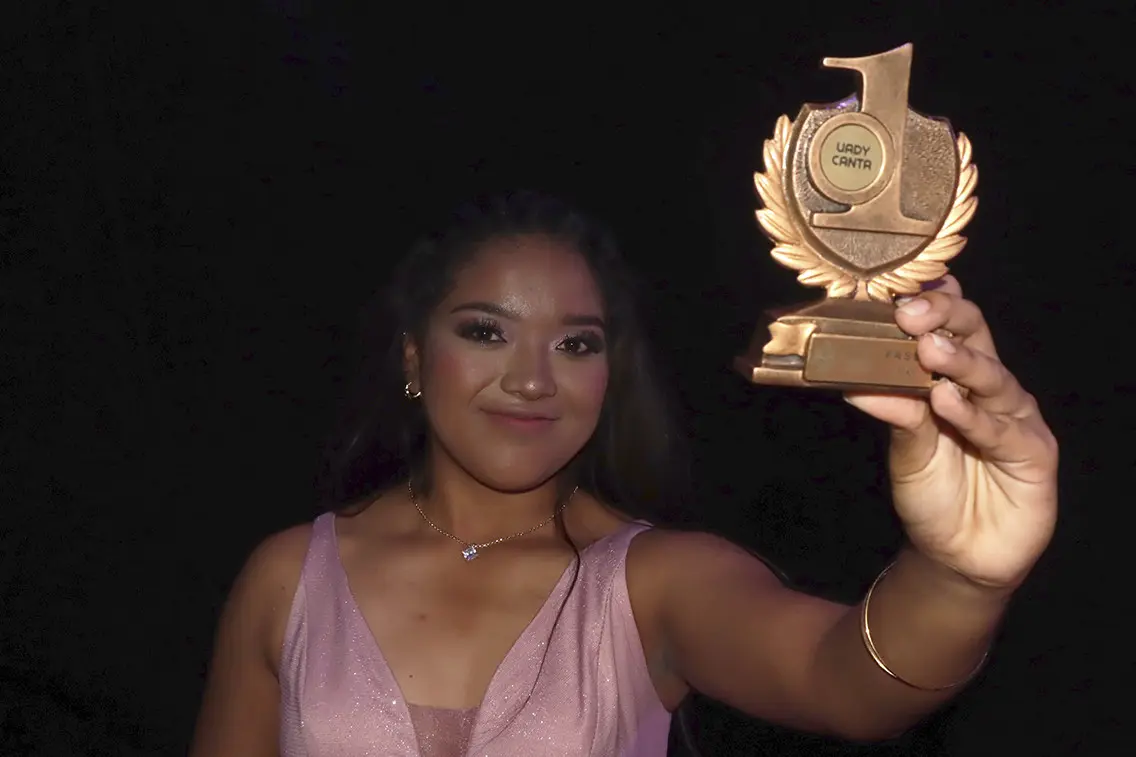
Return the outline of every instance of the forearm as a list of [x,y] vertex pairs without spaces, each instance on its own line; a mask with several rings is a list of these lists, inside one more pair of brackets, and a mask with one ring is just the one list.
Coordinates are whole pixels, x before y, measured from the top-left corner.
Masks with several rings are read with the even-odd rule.
[[880,739],[902,732],[959,692],[961,685],[938,691],[925,690],[965,682],[983,659],[1005,610],[1011,592],[980,587],[909,548],[904,550],[888,573],[879,581],[871,595],[868,622],[876,651],[888,668],[909,684],[892,677],[873,660],[862,638],[862,603],[850,609],[824,637],[817,651],[815,672],[819,691],[826,692],[835,730],[856,739]]

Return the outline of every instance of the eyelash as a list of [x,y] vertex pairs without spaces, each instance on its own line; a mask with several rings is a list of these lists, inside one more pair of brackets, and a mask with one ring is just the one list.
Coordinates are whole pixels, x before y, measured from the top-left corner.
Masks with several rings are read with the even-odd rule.
[[465,339],[483,344],[487,344],[497,341],[504,342],[503,333],[498,323],[492,319],[482,318],[461,324],[458,328],[458,335]]
[[[484,345],[504,342],[503,332],[497,321],[486,317],[459,325],[458,335],[462,338]],[[586,331],[565,336],[558,347],[571,342],[577,343],[584,348],[580,350],[563,350],[570,355],[580,357],[602,353],[604,349],[604,339],[594,332]]]

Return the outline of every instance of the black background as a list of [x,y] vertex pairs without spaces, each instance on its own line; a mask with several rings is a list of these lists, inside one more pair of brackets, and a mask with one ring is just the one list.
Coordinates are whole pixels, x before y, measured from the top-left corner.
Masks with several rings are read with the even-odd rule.
[[[792,274],[774,264],[753,219],[752,175],[777,115],[854,92],[854,74],[820,68],[821,57],[867,55],[913,41],[912,108],[949,118],[974,144],[980,207],[954,271],[990,319],[1004,359],[1039,400],[1062,443],[1062,513],[1054,542],[1014,605],[986,673],[951,707],[881,754],[1105,754],[1122,719],[1106,680],[1132,671],[1130,642],[1114,632],[1127,604],[1126,516],[1132,493],[1133,380],[1124,360],[1133,312],[1125,209],[1134,150],[1123,119],[1132,102],[1124,15],[1106,6],[1069,11],[1033,3],[698,4],[674,11],[532,4],[511,10],[288,0],[223,5],[10,3],[3,12],[0,121],[3,440],[0,745],[2,754],[183,754],[191,729],[219,603],[247,551],[270,531],[313,517],[312,487],[321,443],[353,361],[355,316],[399,253],[440,213],[478,190],[529,187],[558,193],[610,221],[649,288],[653,336],[686,407],[699,493],[691,519],[762,552],[807,589],[854,601],[898,544],[881,467],[883,431],[832,396],[751,387],[727,369],[764,307],[805,299]],[[701,701],[692,716],[705,755],[866,753],[755,722]]]

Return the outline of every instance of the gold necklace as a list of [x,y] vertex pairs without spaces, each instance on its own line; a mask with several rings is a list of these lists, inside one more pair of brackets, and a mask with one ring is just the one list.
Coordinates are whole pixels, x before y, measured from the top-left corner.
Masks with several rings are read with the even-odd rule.
[[439,533],[463,545],[462,556],[468,562],[476,559],[479,555],[480,550],[514,539],[524,536],[542,528],[552,522],[565,508],[574,496],[578,487],[574,488],[572,492],[559,506],[551,516],[540,523],[528,529],[483,543],[469,543],[446,531],[435,524],[422,509],[418,501],[411,482],[408,479],[408,490],[411,501],[425,522],[433,529]]

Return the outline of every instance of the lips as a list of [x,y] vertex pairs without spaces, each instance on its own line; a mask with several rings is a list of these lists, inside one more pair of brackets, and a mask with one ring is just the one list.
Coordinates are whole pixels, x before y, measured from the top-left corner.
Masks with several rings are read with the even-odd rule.
[[487,409],[483,411],[494,422],[509,428],[520,430],[536,430],[546,428],[557,419],[550,415],[531,411],[504,409]]

